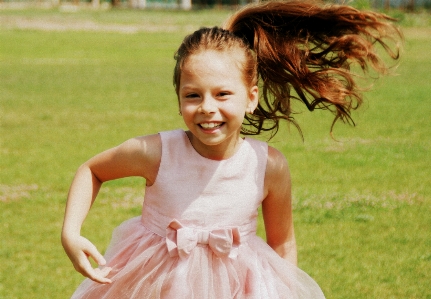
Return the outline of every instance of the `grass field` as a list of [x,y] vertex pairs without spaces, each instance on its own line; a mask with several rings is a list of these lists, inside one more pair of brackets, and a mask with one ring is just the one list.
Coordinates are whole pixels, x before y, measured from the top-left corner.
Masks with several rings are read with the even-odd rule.
[[[59,239],[67,190],[77,167],[88,158],[133,136],[184,127],[177,113],[176,100],[172,85],[173,53],[186,33],[203,25],[219,25],[230,12],[224,11],[164,12],[158,11],[98,11],[84,10],[72,13],[59,10],[0,10],[0,298],[68,298],[83,278],[74,269],[61,248]],[[299,265],[319,283],[328,298],[350,299],[359,298],[431,298],[431,137],[431,38],[431,28],[428,21],[419,27],[409,16],[404,28],[406,41],[403,58],[396,75],[376,82],[374,89],[366,95],[366,104],[355,116],[357,127],[335,125],[335,142],[329,135],[331,117],[323,113],[302,113],[297,117],[304,133],[304,142],[293,127],[285,129],[270,143],[285,154],[289,161],[293,179],[296,234],[299,247]],[[124,220],[140,213],[144,181],[131,178],[107,183],[104,187],[85,224],[83,233],[103,251],[109,241],[112,229]]]

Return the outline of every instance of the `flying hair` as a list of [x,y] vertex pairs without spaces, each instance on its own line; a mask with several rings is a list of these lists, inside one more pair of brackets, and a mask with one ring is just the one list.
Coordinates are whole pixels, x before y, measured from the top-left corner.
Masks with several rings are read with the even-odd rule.
[[307,1],[270,1],[246,6],[230,17],[222,28],[203,28],[186,37],[175,55],[174,85],[178,94],[182,66],[187,57],[202,50],[210,49],[224,51],[234,48],[243,49],[245,56],[243,71],[245,82],[251,86],[259,82],[260,90],[259,104],[253,114],[246,114],[241,133],[248,135],[256,135],[269,130],[272,137],[279,130],[279,121],[283,119],[292,123],[302,132],[293,117],[292,102],[297,101],[301,102],[311,111],[318,109],[328,110],[335,115],[331,127],[331,134],[337,119],[354,125],[350,112],[361,106],[363,89],[356,83],[357,75],[350,69],[356,64],[366,76],[372,68],[377,74],[387,74],[391,68],[383,60],[378,52],[386,54],[393,60],[399,59],[401,32],[394,24],[395,19],[383,14],[369,11],[364,12],[345,5],[325,5],[319,2]]

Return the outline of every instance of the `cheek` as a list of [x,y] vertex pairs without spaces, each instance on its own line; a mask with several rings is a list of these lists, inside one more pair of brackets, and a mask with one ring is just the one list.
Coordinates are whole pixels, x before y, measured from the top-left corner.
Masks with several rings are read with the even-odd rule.
[[225,110],[231,112],[228,114],[237,115],[244,115],[246,111],[248,103],[245,99],[245,96],[243,96],[238,98],[234,101],[232,101],[228,103],[226,103]]
[[181,99],[178,99],[178,104],[181,111],[184,111],[189,110],[189,106],[187,102],[182,101]]
[[239,122],[242,123],[243,119],[245,114],[246,106],[241,103],[242,104],[236,103],[232,103],[224,106],[223,113],[224,113],[226,117],[230,118],[231,120],[235,119]]
[[196,111],[196,107],[195,106],[188,103],[179,102],[180,107],[180,111],[185,121],[186,120],[192,118]]

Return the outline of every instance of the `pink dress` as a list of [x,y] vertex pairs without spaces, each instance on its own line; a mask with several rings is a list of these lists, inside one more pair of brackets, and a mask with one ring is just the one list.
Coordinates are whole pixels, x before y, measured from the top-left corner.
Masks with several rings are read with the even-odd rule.
[[146,189],[142,215],[124,222],[114,231],[112,240],[106,254],[107,265],[113,268],[110,277],[114,283],[107,285],[102,285],[87,279],[79,286],[72,298],[165,298],[204,299],[253,298],[258,299],[297,298],[325,298],[319,286],[303,271],[278,256],[256,233],[257,210],[263,199],[263,188],[268,149],[266,143],[246,138],[237,152],[229,159],[217,161],[202,157],[195,151],[183,129],[160,133],[162,144],[162,155],[160,167],[155,183]]

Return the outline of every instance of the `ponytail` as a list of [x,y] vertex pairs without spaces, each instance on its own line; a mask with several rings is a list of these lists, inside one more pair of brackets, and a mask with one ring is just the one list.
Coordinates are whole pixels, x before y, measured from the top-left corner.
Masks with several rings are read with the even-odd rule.
[[278,131],[280,119],[287,119],[300,129],[292,117],[291,101],[296,99],[305,104],[308,110],[321,109],[329,110],[336,116],[331,127],[331,132],[336,121],[340,119],[344,122],[354,124],[351,115],[351,110],[358,108],[362,101],[361,89],[357,84],[350,70],[352,64],[358,64],[365,74],[369,71],[369,65],[378,73],[383,74],[387,73],[389,68],[382,60],[377,53],[376,45],[380,45],[393,60],[399,59],[399,46],[396,41],[402,39],[401,33],[391,22],[395,20],[383,14],[372,12],[362,12],[349,6],[331,5],[325,6],[311,1],[291,1],[287,2],[269,1],[260,4],[247,6],[232,16],[224,25],[225,29],[242,38],[255,53],[257,64],[257,72],[261,85],[261,100],[254,114],[246,116],[246,124],[251,125],[250,129],[242,130],[246,134],[258,134],[262,131],[272,131],[272,136]]
[[259,81],[261,97],[257,108],[253,114],[246,114],[241,133],[251,135],[256,135],[268,130],[272,137],[279,130],[279,120],[284,119],[290,121],[302,132],[292,116],[292,102],[296,100],[305,104],[308,110],[323,109],[331,111],[335,117],[331,127],[331,132],[336,121],[340,120],[352,124],[351,111],[359,107],[362,101],[361,89],[355,80],[355,76],[351,71],[351,66],[357,64],[366,75],[370,67],[380,74],[388,73],[389,68],[378,55],[376,46],[380,45],[393,61],[399,59],[399,46],[397,41],[402,39],[401,32],[391,23],[395,20],[383,14],[372,12],[362,12],[351,7],[342,5],[325,5],[307,0],[295,1],[270,1],[247,6],[230,17],[222,28],[203,28],[186,37],[175,55],[174,85],[178,94],[182,67],[187,57],[204,49],[225,50],[234,49],[242,49],[245,55],[245,62],[242,67],[246,84],[253,86]]

